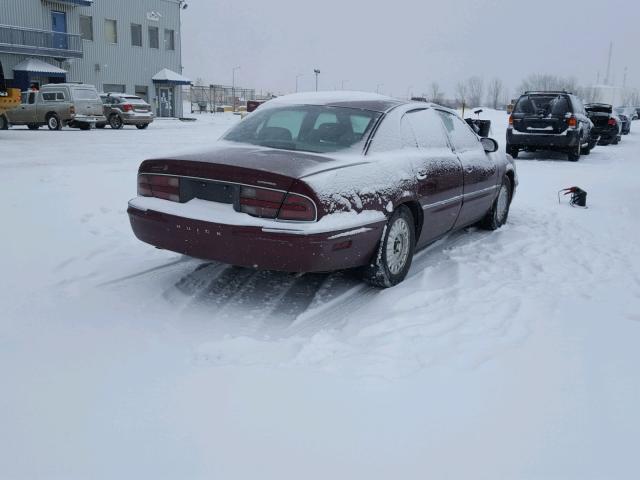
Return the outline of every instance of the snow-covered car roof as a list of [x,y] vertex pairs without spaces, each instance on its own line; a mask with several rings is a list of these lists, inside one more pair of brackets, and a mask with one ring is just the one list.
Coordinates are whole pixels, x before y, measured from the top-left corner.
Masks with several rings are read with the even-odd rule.
[[347,106],[381,112],[385,112],[399,105],[407,103],[407,102],[390,97],[368,92],[338,91],[324,91],[322,92],[310,92],[291,94],[272,99],[264,104],[269,106],[294,105],[344,106]]

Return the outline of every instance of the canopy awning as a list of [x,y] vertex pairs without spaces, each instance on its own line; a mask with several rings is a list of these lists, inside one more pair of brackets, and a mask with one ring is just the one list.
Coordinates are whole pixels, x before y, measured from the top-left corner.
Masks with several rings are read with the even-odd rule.
[[44,74],[53,77],[64,77],[67,73],[67,71],[43,61],[35,58],[29,58],[21,62],[13,68],[14,72],[25,72],[39,74]]
[[165,68],[160,71],[151,78],[154,83],[166,83],[176,85],[189,85],[192,83],[191,80],[169,69]]

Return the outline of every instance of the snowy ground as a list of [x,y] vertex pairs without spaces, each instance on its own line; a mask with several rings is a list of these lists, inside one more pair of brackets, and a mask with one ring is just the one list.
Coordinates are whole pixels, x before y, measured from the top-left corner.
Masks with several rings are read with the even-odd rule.
[[[560,156],[524,155],[518,162],[520,185],[507,226],[494,234],[473,229],[453,235],[417,255],[410,276],[401,286],[385,291],[373,290],[346,274],[296,276],[239,269],[186,258],[139,243],[131,233],[125,212],[127,200],[135,194],[135,172],[141,159],[202,147],[214,141],[237,117],[207,115],[192,123],[159,120],[147,130],[34,132],[21,128],[0,132],[0,212],[2,216],[0,318],[0,479],[93,479],[138,478],[171,479],[327,478],[406,479],[636,479],[640,468],[637,451],[640,440],[640,209],[640,121],[619,146],[599,147],[575,164]],[[575,184],[589,191],[587,211],[557,204],[557,190]],[[495,136],[504,148],[505,114],[491,111]]]

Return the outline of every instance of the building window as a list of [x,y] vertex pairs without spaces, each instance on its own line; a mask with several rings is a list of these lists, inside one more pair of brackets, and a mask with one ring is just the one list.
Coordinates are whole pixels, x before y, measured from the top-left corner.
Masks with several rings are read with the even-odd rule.
[[174,30],[166,29],[164,31],[164,40],[165,50],[175,50],[175,43]]
[[106,93],[125,93],[126,91],[126,86],[121,84],[104,84],[103,87],[103,91]]
[[105,38],[108,43],[118,43],[117,26],[117,20],[105,19]]
[[141,97],[144,101],[148,102],[148,87],[146,86],[142,86],[136,85],[135,88],[135,95]]
[[79,19],[80,25],[80,29],[81,39],[86,40],[93,41],[93,26],[92,17],[88,16],[80,15]]
[[148,29],[149,39],[149,47],[152,48],[159,49],[159,31],[158,27],[151,26],[150,25]]
[[137,46],[142,47],[142,25],[138,24],[131,24],[131,42],[132,46]]

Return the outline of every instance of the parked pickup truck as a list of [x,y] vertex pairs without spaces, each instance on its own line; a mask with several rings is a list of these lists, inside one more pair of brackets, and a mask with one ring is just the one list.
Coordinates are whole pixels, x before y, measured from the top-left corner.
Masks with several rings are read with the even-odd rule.
[[20,106],[6,113],[9,123],[13,125],[27,125],[29,129],[35,130],[45,125],[51,130],[60,130],[64,125],[84,130],[88,130],[98,122],[105,122],[102,103],[94,85],[64,83],[66,84],[45,84],[40,91],[28,91],[22,93]]

